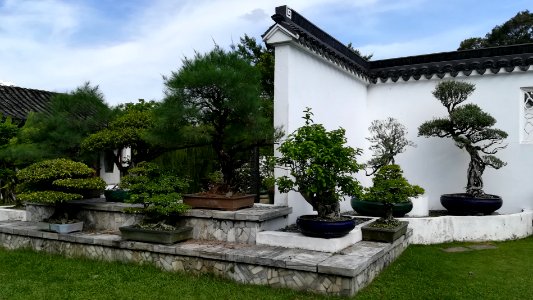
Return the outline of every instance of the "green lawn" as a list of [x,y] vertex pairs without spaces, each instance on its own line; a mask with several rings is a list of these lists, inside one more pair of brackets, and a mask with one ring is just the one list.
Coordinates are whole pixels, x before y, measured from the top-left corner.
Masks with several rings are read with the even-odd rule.
[[[68,259],[53,255],[28,251],[12,251],[0,250],[0,299],[216,299],[343,299],[339,297],[329,297],[283,289],[275,289],[263,286],[242,285],[212,276],[193,276],[181,273],[166,273],[152,267],[127,264],[99,262],[82,259]],[[454,244],[423,246],[410,246],[398,260],[388,268],[367,288],[358,294],[356,299],[533,299],[533,236],[523,240],[492,244],[497,245],[497,249],[481,250],[458,253],[446,253],[440,250],[445,247],[469,244]]]

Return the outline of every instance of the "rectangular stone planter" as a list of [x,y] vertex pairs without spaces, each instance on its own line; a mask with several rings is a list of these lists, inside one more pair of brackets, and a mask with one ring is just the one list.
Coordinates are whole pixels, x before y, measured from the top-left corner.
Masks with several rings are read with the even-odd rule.
[[58,224],[43,222],[37,222],[37,227],[39,230],[56,232],[61,234],[75,232],[84,230],[83,229],[83,222],[79,222],[67,224]]
[[394,228],[381,228],[371,227],[372,223],[366,225],[361,228],[362,234],[362,239],[366,241],[375,241],[391,243],[399,238],[406,233],[408,224],[408,222],[400,221],[401,224]]
[[229,211],[233,211],[238,210],[244,208],[252,207],[254,205],[255,195],[251,194],[250,195],[236,196],[227,197],[223,195],[213,195],[191,194],[183,195],[183,202],[193,208],[202,208],[224,210]]
[[134,226],[119,227],[121,234],[123,240],[130,240],[144,242],[164,244],[168,245],[192,238],[192,234],[193,228],[188,226],[183,226],[176,230],[170,231],[152,230],[139,228]]

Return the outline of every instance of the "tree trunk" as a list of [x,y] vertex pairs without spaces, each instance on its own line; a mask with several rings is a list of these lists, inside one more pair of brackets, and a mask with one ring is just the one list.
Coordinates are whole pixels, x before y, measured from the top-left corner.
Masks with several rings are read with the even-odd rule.
[[467,145],[465,147],[469,154],[471,158],[468,169],[468,178],[466,190],[467,193],[475,197],[479,197],[485,194],[483,190],[483,183],[482,176],[486,166],[484,162],[479,154],[477,149],[473,146]]
[[392,203],[383,203],[384,205],[385,211],[385,215],[383,218],[383,220],[387,223],[393,222],[394,221],[393,212],[393,208],[394,204]]

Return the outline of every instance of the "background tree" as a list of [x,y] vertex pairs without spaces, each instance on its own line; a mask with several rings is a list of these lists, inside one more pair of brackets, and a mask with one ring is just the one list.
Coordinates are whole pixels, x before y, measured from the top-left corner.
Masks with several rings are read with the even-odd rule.
[[98,86],[92,87],[88,82],[68,94],[57,94],[51,98],[48,112],[30,113],[26,122],[13,142],[4,152],[3,156],[11,159],[20,165],[26,165],[32,162],[48,158],[66,157],[87,162],[94,162],[94,154],[82,156],[81,143],[88,135],[105,127],[112,113],[110,109],[104,101],[103,95],[99,90]]
[[513,17],[501,25],[495,26],[490,32],[486,34],[484,38],[476,37],[463,40],[457,50],[478,49],[497,46],[520,44],[533,42],[533,13],[531,13],[527,10],[518,13]]
[[488,114],[482,111],[480,107],[474,104],[467,104],[461,105],[475,89],[474,85],[466,82],[450,81],[443,81],[436,86],[433,95],[441,102],[448,112],[448,118],[439,118],[423,123],[419,128],[418,136],[433,137],[450,137],[460,149],[465,149],[470,156],[470,161],[468,169],[468,179],[466,188],[466,192],[470,195],[476,197],[484,197],[482,174],[487,166],[498,169],[506,165],[504,162],[493,155],[507,146],[502,144],[503,140],[507,137],[507,133],[499,129],[491,128],[496,122],[494,118]]
[[359,49],[354,48],[351,42],[349,42],[346,46],[353,52],[362,58],[367,61],[371,60],[371,59],[373,56],[373,54],[371,54],[365,55],[361,53]]
[[371,168],[371,172],[366,175],[371,175],[377,172],[382,167],[388,165],[395,164],[394,156],[404,152],[407,146],[417,146],[411,141],[407,140],[406,136],[407,132],[406,127],[393,118],[390,117],[384,120],[376,120],[372,121],[369,131],[371,136],[367,139],[372,145],[368,148],[373,152],[372,159],[369,160],[366,165]]
[[156,112],[157,124],[151,134],[156,143],[171,148],[191,148],[211,145],[218,165],[223,175],[223,184],[219,191],[232,191],[236,185],[236,170],[249,160],[250,150],[254,147],[273,143],[274,132],[272,126],[262,110],[261,97],[260,74],[249,62],[243,59],[234,51],[227,52],[217,46],[207,54],[197,53],[193,59],[184,58],[182,67],[166,79],[166,97],[161,106]]
[[[147,141],[145,136],[154,124],[154,110],[159,104],[153,101],[145,102],[142,98],[136,103],[130,103],[119,105],[115,110],[115,116],[106,127],[97,132],[93,133],[83,140],[81,145],[83,150],[89,153],[108,153],[108,157],[112,157],[114,163],[121,172],[123,174],[127,173],[128,168],[142,161],[150,161],[161,154],[160,148],[153,146]],[[131,156],[129,161],[121,161],[122,151],[127,148],[131,148]]]
[[262,44],[257,42],[256,39],[245,34],[244,37],[240,37],[240,43],[236,45],[232,45],[231,48],[242,58],[250,62],[259,71],[261,78],[262,96],[266,99],[273,101],[274,95],[274,52],[273,48],[265,48]]
[[[15,190],[16,182],[15,165],[7,159],[0,159],[0,203],[10,203],[15,202],[16,198],[14,188]],[[12,122],[10,117],[0,120],[0,152],[7,147],[11,139],[15,137],[18,133],[19,129],[18,125]]]

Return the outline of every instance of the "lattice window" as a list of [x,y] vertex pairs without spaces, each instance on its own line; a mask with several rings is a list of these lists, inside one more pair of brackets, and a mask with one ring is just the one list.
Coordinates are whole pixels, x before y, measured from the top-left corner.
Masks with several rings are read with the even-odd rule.
[[522,89],[521,110],[521,135],[520,133],[521,139],[521,143],[529,143],[533,144],[533,88],[524,88]]

